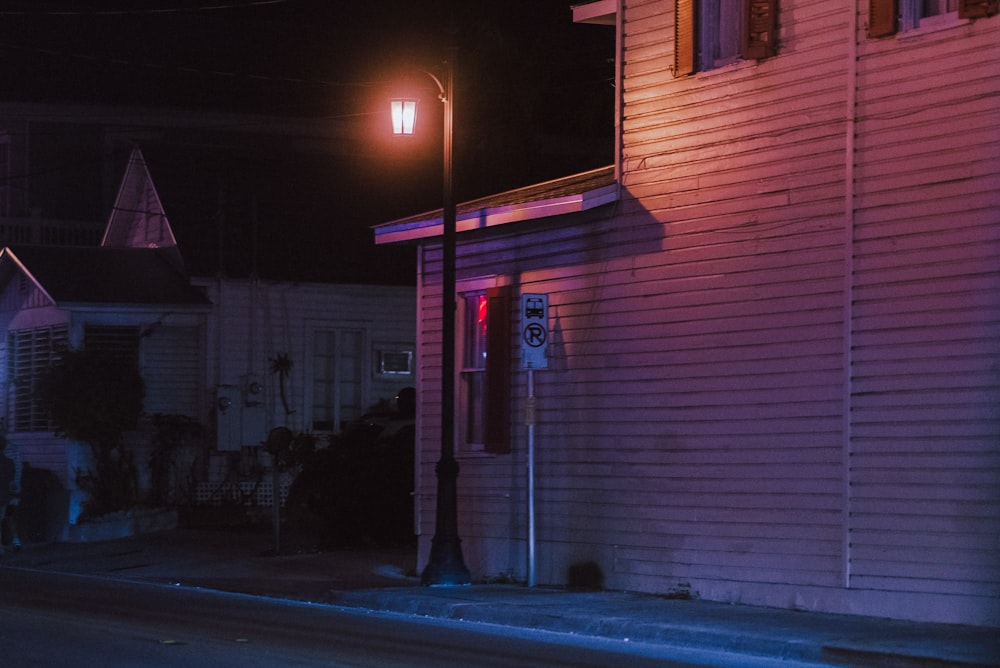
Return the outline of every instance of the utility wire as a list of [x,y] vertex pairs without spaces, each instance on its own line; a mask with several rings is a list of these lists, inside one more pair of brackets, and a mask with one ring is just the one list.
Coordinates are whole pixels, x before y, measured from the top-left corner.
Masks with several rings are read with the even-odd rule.
[[120,66],[135,67],[182,73],[208,75],[216,77],[232,78],[285,83],[323,87],[371,87],[375,83],[362,81],[352,82],[331,81],[296,77],[286,77],[257,74],[243,74],[230,71],[207,69],[186,66],[166,65],[148,62],[142,63],[119,58],[106,57],[76,53],[70,53],[53,49],[48,49],[35,46],[28,46],[6,42],[0,42],[0,48],[5,49],[16,50],[46,55]]
[[197,7],[175,7],[136,9],[104,10],[0,10],[0,16],[113,16],[132,15],[136,16],[175,13],[191,13],[236,10],[257,7],[292,3],[298,0],[249,0],[246,2],[196,6]]

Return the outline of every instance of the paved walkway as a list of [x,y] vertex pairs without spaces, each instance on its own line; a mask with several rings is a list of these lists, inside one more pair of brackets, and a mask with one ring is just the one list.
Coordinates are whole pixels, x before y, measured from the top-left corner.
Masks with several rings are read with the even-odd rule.
[[179,529],[132,538],[90,543],[60,543],[28,545],[18,553],[7,552],[1,567],[49,570],[182,585],[382,611],[545,630],[789,660],[856,666],[944,667],[949,666],[1000,666],[1000,629],[907,623],[844,615],[831,615],[683,600],[620,592],[575,592],[554,588],[530,588],[514,585],[475,585],[464,587],[422,588],[412,571],[415,557],[409,549],[319,552],[296,549],[288,540],[276,554],[273,536],[259,530],[201,530]]

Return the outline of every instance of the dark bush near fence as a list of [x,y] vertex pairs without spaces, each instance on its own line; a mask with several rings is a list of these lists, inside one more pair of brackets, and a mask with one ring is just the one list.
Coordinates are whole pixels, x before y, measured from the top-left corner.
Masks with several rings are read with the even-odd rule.
[[58,539],[66,522],[68,510],[69,494],[55,474],[47,470],[33,467],[26,462],[22,471],[21,486],[21,502],[16,512],[16,518],[19,536],[23,542],[47,542]]
[[414,428],[411,421],[401,425],[360,423],[332,439],[329,448],[315,450],[303,464],[303,469],[292,484],[287,501],[288,526],[294,533],[311,535],[320,548],[347,547],[361,545],[396,546],[411,544],[414,539],[413,526]]

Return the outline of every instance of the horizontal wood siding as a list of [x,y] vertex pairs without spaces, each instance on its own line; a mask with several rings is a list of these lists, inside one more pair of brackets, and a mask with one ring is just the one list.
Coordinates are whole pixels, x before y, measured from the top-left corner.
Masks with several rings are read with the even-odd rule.
[[[590,212],[460,234],[458,280],[486,277],[550,296],[549,368],[535,373],[538,583],[563,584],[573,563],[595,561],[608,588],[661,592],[684,591],[716,600],[971,623],[999,623],[1000,469],[1000,301],[1000,122],[996,89],[1000,18],[874,42],[863,37],[865,2],[856,26],[851,3],[781,0],[778,56],[681,77],[672,76],[673,2],[624,0],[622,198]],[[465,557],[475,577],[525,572],[525,373],[517,369],[513,382],[515,443],[511,455],[488,457],[460,453],[459,510]],[[432,510],[440,418],[440,244],[423,243],[419,310],[422,378],[420,500]],[[423,513],[423,555],[433,534],[433,512]],[[518,369],[516,321],[510,334]]]
[[[713,580],[836,586],[842,578],[843,219],[844,43],[829,34],[848,19],[846,10],[828,11],[824,2],[786,3],[805,20],[785,44],[792,56],[679,79],[671,75],[672,2],[626,2],[623,200],[600,212],[459,240],[458,279],[489,275],[508,277],[524,291],[550,294],[550,369],[536,373],[538,536],[541,543],[540,582],[562,583],[573,561],[597,560],[611,588],[669,591]],[[510,457],[463,457],[459,486],[466,556],[473,569],[489,575],[523,567],[524,512],[524,373],[515,374],[516,447]],[[422,499],[433,509],[433,466],[438,448],[440,331],[440,247],[426,244],[420,318],[424,377]],[[431,536],[433,515],[426,513],[424,531]],[[507,538],[507,550],[492,547]]]
[[643,255],[591,266],[590,284],[561,294],[556,303],[567,356],[583,356],[570,372],[567,400],[578,405],[576,419],[566,426],[567,450],[582,449],[600,477],[599,494],[585,494],[595,480],[566,477],[580,488],[553,490],[594,508],[567,509],[584,534],[608,531],[615,560],[604,567],[616,585],[668,590],[705,587],[710,580],[835,586],[841,578],[843,313],[843,169],[846,11],[819,2],[782,2],[780,19],[780,51],[780,56],[674,79],[659,66],[671,60],[672,3],[627,2],[625,18],[623,217],[625,224],[655,227],[662,238]]
[[965,22],[956,20],[952,28],[864,43],[860,61],[856,179],[855,299],[851,476],[851,586],[864,589],[964,596],[970,609],[995,609],[1000,590],[1000,243],[1000,107],[996,64],[1000,58],[1000,21]]
[[75,470],[71,470],[67,453],[67,444],[65,439],[61,438],[50,432],[24,432],[7,434],[7,438],[19,449],[22,462],[29,466],[50,471],[56,475],[63,486],[67,488],[75,487]]

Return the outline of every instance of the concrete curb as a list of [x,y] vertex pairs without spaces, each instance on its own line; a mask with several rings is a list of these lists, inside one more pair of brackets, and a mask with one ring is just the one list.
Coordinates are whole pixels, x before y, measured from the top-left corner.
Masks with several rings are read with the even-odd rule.
[[723,652],[765,658],[855,666],[915,668],[997,668],[1000,642],[991,629],[912,624],[850,616],[803,613],[694,601],[670,600],[643,594],[607,592],[591,593],[528,589],[514,586],[478,585],[453,589],[401,588],[331,593],[330,602],[336,605],[458,621],[476,622],[627,641]]

